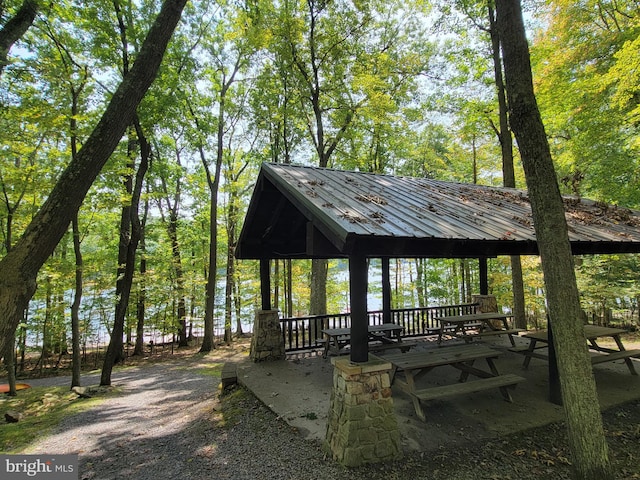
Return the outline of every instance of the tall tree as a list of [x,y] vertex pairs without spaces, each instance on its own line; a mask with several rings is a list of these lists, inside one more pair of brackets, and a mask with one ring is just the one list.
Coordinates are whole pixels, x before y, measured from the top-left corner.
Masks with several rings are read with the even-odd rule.
[[0,351],[4,351],[21,319],[36,288],[36,279],[38,271],[53,251],[67,229],[93,182],[118,144],[134,117],[136,109],[154,79],[159,68],[167,45],[180,19],[186,0],[166,0],[149,31],[133,66],[114,94],[99,122],[78,153],[61,175],[44,203],[12,250],[0,262],[0,270],[4,271],[0,283]]
[[[508,115],[507,104],[500,52],[500,41],[496,24],[495,11],[490,0],[488,4],[489,30],[491,40],[495,82],[498,100],[499,114],[499,126],[496,131],[501,146],[502,160],[503,182],[505,187],[516,188],[512,135],[508,122]],[[516,328],[527,329],[527,321],[525,313],[525,301],[522,265],[520,256],[510,256],[513,298],[513,313]]]
[[156,161],[155,169],[160,181],[160,195],[157,203],[159,211],[167,232],[170,243],[172,260],[172,270],[175,281],[175,290],[177,298],[178,342],[179,346],[183,347],[188,345],[185,283],[184,267],[182,258],[183,254],[178,232],[184,177],[184,168],[182,164],[182,149],[179,145],[180,139],[176,138],[171,140],[175,156],[175,166],[171,166],[164,162],[161,167]]
[[151,150],[137,116],[132,120],[135,127],[135,134],[139,144],[140,156],[140,163],[135,175],[135,179],[131,192],[130,206],[127,210],[128,217],[125,221],[129,224],[128,230],[129,234],[124,250],[123,269],[119,263],[118,267],[121,273],[118,279],[119,288],[113,327],[110,340],[105,357],[101,374],[101,385],[110,385],[112,369],[115,364],[123,354],[123,340],[124,328],[136,263],[135,259],[137,250],[142,234],[141,222],[139,216],[139,205],[145,176],[149,166]]
[[[238,109],[233,110],[235,93],[234,88],[240,76],[245,73],[252,63],[253,57],[261,41],[260,17],[250,4],[242,7],[224,11],[220,14],[225,19],[218,22],[213,34],[206,38],[203,44],[205,52],[211,59],[211,66],[207,72],[214,93],[213,101],[217,107],[212,119],[215,129],[214,136],[215,154],[213,160],[209,160],[204,151],[201,137],[197,144],[209,189],[210,213],[209,265],[206,289],[205,322],[205,337],[200,352],[209,351],[213,346],[213,338],[209,339],[213,332],[213,318],[215,302],[215,290],[217,270],[218,228],[218,210],[222,171],[226,156],[230,155],[233,129],[238,120]],[[204,135],[205,130],[200,119],[200,114],[191,109],[198,129]],[[231,341],[230,328],[225,328],[225,341]],[[233,37],[233,41],[227,41],[228,36]],[[230,285],[226,290],[230,294]]]
[[139,286],[137,294],[136,311],[136,338],[133,355],[143,355],[144,351],[144,331],[146,314],[147,288],[147,280],[146,276],[147,272],[146,243],[146,225],[149,209],[149,202],[147,197],[144,203],[143,214],[140,223],[140,240],[139,244],[141,253],[139,267]]
[[[133,237],[132,214],[133,210],[138,208],[138,205],[133,203],[134,196],[134,184],[133,180],[136,169],[137,145],[137,139],[131,126],[128,133],[126,164],[122,169],[123,198],[118,230],[118,236],[117,263],[115,287],[114,323],[103,367],[103,380],[110,384],[110,374],[113,363],[118,363],[124,359],[124,347],[122,335],[128,307],[133,275],[127,275],[134,270],[127,265],[128,261],[135,261],[135,251],[129,252],[130,248],[137,247],[137,239]],[[135,42],[131,42],[129,38],[129,30],[125,21],[125,15],[121,9],[120,2],[116,0],[113,3],[119,31],[114,32],[120,40],[121,64],[121,70],[124,77],[130,69],[130,51],[135,51],[136,47]]]
[[553,340],[556,351],[563,403],[567,421],[569,443],[574,459],[574,465],[578,478],[586,480],[612,479],[606,440],[604,434],[595,382],[587,349],[581,314],[581,309],[563,204],[545,131],[534,93],[530,59],[520,0],[496,0],[497,23],[503,55],[511,124],[521,154],[529,192],[537,240],[544,273],[549,313],[553,330]]

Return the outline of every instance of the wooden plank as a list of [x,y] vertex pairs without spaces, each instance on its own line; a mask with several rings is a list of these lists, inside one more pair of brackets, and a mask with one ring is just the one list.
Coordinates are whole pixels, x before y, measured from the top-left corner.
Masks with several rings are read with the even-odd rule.
[[507,330],[487,330],[474,335],[479,336],[489,336],[505,334],[508,335],[517,335],[522,332],[523,332],[527,331],[523,329],[511,329]]
[[466,382],[422,389],[414,392],[414,395],[421,400],[431,400],[451,396],[477,392],[497,388],[514,386],[518,383],[525,381],[526,379],[520,376],[512,374],[503,375]]
[[584,325],[585,336],[586,334],[587,339],[595,339],[599,337],[612,337],[615,335],[620,335],[628,331],[624,329],[606,327],[595,325]]
[[591,357],[591,363],[594,365],[607,362],[621,359],[625,359],[635,357],[640,357],[640,350],[626,350],[622,351],[617,351],[612,353],[599,355],[595,355]]
[[412,348],[417,345],[417,342],[408,342],[403,342],[383,343],[373,344],[369,344],[369,352],[373,352],[384,351],[391,349],[398,348],[403,352],[407,352]]
[[401,369],[430,368],[438,366],[471,361],[484,358],[494,358],[499,356],[501,352],[482,345],[472,344],[461,345],[409,352],[405,354],[395,354],[385,355],[384,359],[393,363],[396,368]]

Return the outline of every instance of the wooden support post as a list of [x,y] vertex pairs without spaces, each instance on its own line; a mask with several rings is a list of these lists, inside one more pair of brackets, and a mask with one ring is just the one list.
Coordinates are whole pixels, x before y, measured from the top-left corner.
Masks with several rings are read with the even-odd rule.
[[270,273],[270,259],[261,259],[260,264],[261,295],[262,310],[267,311],[271,310],[271,296]]
[[367,287],[368,275],[366,257],[359,255],[351,255],[349,259],[350,289],[351,321],[351,353],[350,358],[353,363],[368,362],[368,326],[367,303]]
[[479,269],[480,295],[488,295],[488,263],[486,257],[481,257],[483,258],[479,258]]
[[391,293],[390,270],[390,259],[387,257],[382,257],[382,299],[383,319],[383,323],[392,323],[391,312]]

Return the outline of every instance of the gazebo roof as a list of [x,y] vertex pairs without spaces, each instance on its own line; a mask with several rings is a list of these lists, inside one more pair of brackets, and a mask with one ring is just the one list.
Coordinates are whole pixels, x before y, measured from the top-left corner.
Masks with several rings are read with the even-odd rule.
[[[374,174],[304,166],[264,163],[260,171],[236,250],[237,257],[243,259],[289,258],[340,258],[356,253],[370,257],[421,257],[428,258],[489,257],[502,255],[538,253],[528,193],[520,190],[439,181],[428,179]],[[564,197],[570,240],[574,254],[617,253],[640,253],[640,212],[575,197]]]

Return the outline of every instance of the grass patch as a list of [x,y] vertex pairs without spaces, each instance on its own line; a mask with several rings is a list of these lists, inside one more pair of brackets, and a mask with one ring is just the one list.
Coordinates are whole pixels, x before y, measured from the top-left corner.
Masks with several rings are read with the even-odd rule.
[[197,372],[198,374],[208,376],[221,377],[222,370],[224,363],[215,363],[208,366],[198,369]]
[[19,453],[27,447],[35,440],[47,434],[60,423],[64,417],[84,411],[104,401],[104,396],[96,397],[89,399],[80,399],[77,394],[70,392],[68,386],[61,387],[36,387],[18,392],[16,397],[0,396],[0,411],[2,415],[0,421],[4,422],[4,412],[13,411],[20,413],[22,417],[18,423],[0,423],[0,450],[4,453]]
[[252,395],[245,389],[240,387],[234,388],[220,395],[220,402],[217,414],[214,419],[215,423],[220,427],[231,427],[239,423],[242,417],[250,407],[249,404],[252,399]]

